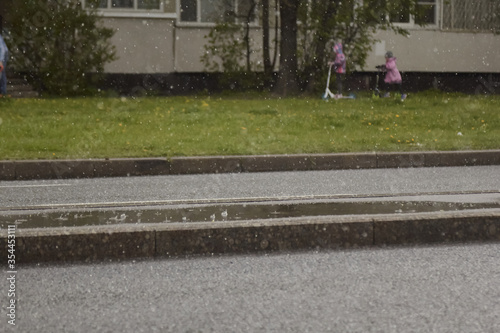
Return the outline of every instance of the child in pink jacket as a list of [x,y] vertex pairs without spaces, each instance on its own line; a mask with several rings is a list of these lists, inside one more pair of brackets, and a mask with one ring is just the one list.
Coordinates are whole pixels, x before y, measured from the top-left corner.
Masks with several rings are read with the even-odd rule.
[[[386,62],[385,67],[386,73],[384,81],[387,85],[396,85],[401,95],[401,100],[405,100],[407,96],[403,91],[402,86],[402,78],[396,64],[396,59],[391,51],[388,51],[385,56]],[[388,97],[391,95],[387,92],[384,97]]]
[[333,52],[335,56],[334,61],[330,61],[328,64],[333,67],[336,74],[337,92],[337,97],[342,97],[343,83],[346,71],[346,58],[343,52],[343,47],[341,42],[336,42],[333,48]]

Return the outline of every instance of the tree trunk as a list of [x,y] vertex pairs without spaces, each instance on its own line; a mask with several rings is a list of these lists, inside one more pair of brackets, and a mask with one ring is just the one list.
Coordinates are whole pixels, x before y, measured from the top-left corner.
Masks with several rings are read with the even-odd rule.
[[245,30],[244,41],[246,48],[246,68],[247,72],[251,72],[251,56],[250,35],[250,25],[253,20],[255,8],[258,4],[254,1],[251,2],[249,11],[246,13],[245,18]]
[[269,0],[262,0],[262,16],[263,38],[263,56],[264,72],[267,78],[272,72],[270,53],[270,47],[269,14]]
[[280,11],[281,21],[280,28],[281,32],[280,51],[280,59],[279,74],[275,90],[275,92],[282,96],[290,96],[299,93],[299,88],[297,76],[298,65],[297,60],[297,20],[298,0],[280,0]]

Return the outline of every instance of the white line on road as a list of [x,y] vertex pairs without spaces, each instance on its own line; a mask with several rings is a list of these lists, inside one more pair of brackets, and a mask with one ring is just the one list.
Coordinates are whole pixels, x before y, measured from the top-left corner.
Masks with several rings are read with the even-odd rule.
[[37,184],[39,185],[34,184],[32,185],[0,185],[0,188],[26,188],[45,187],[56,187],[67,186],[71,186],[74,184]]

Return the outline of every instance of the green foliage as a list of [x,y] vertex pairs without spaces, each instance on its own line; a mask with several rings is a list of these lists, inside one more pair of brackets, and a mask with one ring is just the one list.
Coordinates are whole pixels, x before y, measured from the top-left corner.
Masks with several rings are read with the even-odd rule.
[[205,37],[207,42],[204,46],[205,51],[201,58],[206,70],[213,72],[217,72],[221,74],[219,82],[222,87],[226,89],[244,88],[245,89],[263,86],[262,77],[255,72],[263,70],[262,62],[257,62],[253,59],[256,52],[253,46],[253,41],[250,33],[251,25],[255,20],[255,10],[259,3],[257,0],[250,0],[245,2],[241,2],[237,9],[231,7],[231,1],[226,3],[228,9],[215,25]]
[[[376,41],[373,36],[377,30],[391,30],[398,34],[407,35],[408,31],[393,23],[401,19],[408,18],[411,14],[417,18],[424,14],[417,4],[418,0],[331,0],[327,1],[320,0],[296,1],[299,7],[296,19],[298,23],[298,49],[291,51],[297,53],[299,76],[302,86],[306,86],[311,90],[317,89],[317,83],[324,84],[325,64],[332,55],[331,46],[334,41],[342,41],[348,62],[348,71],[364,67],[368,55]],[[202,60],[208,70],[224,72],[226,77],[239,77],[241,73],[254,71],[262,69],[248,66],[248,37],[245,33],[244,25],[238,23],[221,23],[216,25],[206,37],[208,42],[205,48],[206,52]],[[243,66],[247,56],[247,67]]]
[[263,69],[249,59],[252,51],[249,47],[248,32],[243,25],[232,22],[222,22],[215,25],[205,37],[208,43],[203,46],[205,51],[201,59],[202,62],[208,71],[221,73],[219,81],[220,86],[226,89],[245,88],[251,87],[254,88],[262,85],[259,81],[259,76],[255,71]]
[[12,9],[12,21],[17,23],[11,27],[10,38],[12,67],[18,71],[33,73],[38,80],[37,87],[51,95],[77,95],[87,92],[91,87],[90,73],[102,73],[106,63],[116,59],[114,46],[110,44],[109,40],[114,34],[113,30],[102,26],[94,9],[84,10],[80,2],[75,0],[16,0]]
[[207,39],[208,43],[204,45],[205,52],[201,59],[202,62],[207,70],[219,72],[239,72],[245,70],[244,60],[245,58],[245,45],[242,37],[243,35],[243,28],[241,25],[231,22],[222,22],[216,24],[205,37]]
[[324,70],[326,63],[332,56],[332,50],[333,42],[340,41],[344,44],[344,52],[347,58],[347,70],[351,71],[364,67],[368,55],[376,41],[373,35],[377,30],[391,30],[398,34],[408,35],[408,31],[392,23],[396,18],[419,14],[417,0],[367,0],[363,1],[353,0],[336,0],[324,1],[314,0],[302,4],[299,13],[300,29],[299,34],[300,44],[300,69],[303,78],[312,90],[317,81],[323,83]]

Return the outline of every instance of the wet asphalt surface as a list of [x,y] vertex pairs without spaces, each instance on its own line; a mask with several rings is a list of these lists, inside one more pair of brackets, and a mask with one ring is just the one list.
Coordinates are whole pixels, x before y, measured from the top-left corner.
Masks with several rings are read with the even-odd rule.
[[149,223],[230,221],[328,215],[381,214],[500,208],[500,166],[471,167],[353,170],[192,175],[54,180],[0,182],[0,228],[4,229],[10,224],[17,224],[19,228],[31,228]]
[[[17,276],[17,324],[14,331],[9,325],[6,331],[37,332],[500,332],[500,244],[472,244],[467,245],[399,248],[377,248],[362,250],[282,253],[276,254],[178,258],[134,261],[19,266]],[[286,200],[329,198],[354,201],[366,198],[381,200],[385,196],[412,200],[429,199],[448,202],[499,202],[500,180],[500,166],[479,167],[354,170],[269,173],[196,175],[10,182],[0,182],[0,208],[4,211],[35,206],[54,207],[62,205],[91,207],[97,205],[122,207],[133,204],[147,205],[160,203],[170,205],[234,199],[247,201]],[[7,292],[5,287],[0,298],[3,315],[7,310]],[[7,317],[3,316],[0,327],[7,326]]]
[[225,199],[248,199],[249,201],[263,199],[335,196],[413,195],[457,193],[464,192],[500,192],[500,166],[481,166],[477,167],[457,167],[390,169],[347,170],[296,172],[221,174],[113,178],[77,179],[30,181],[0,181],[0,209],[33,206],[54,206],[66,204],[80,204],[89,205],[96,204],[125,205],[132,203],[147,203],[188,201],[195,202]]
[[[362,250],[287,253],[268,255],[248,255],[146,260],[106,263],[20,266],[17,275],[18,303],[16,328],[8,327],[6,331],[27,332],[385,332],[482,332],[500,332],[500,244],[467,245],[397,248],[381,248]],[[5,313],[6,293],[2,292],[2,313]],[[6,319],[3,315],[1,326],[6,327]]]

